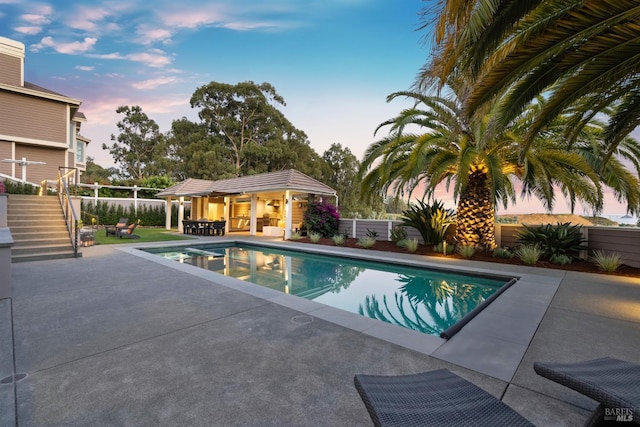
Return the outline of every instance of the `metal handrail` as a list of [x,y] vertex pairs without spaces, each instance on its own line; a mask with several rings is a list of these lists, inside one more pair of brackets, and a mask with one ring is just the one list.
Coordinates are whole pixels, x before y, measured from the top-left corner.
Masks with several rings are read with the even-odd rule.
[[[78,257],[79,222],[78,216],[72,203],[71,204],[68,180],[70,176],[77,173],[77,168],[60,167],[58,168],[57,189],[58,197],[62,207],[65,221],[69,234],[74,253],[74,257]],[[70,169],[66,172],[62,173],[62,169]]]

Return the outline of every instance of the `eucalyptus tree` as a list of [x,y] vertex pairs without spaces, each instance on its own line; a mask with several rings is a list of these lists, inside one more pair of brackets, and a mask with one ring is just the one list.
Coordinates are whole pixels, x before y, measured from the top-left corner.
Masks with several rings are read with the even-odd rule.
[[[436,188],[443,183],[448,191],[453,184],[453,195],[457,199],[456,226],[456,239],[459,244],[469,244],[492,249],[496,246],[495,235],[495,209],[497,204],[507,205],[516,202],[516,183],[522,184],[521,196],[539,198],[548,210],[552,210],[556,199],[556,188],[567,198],[573,209],[578,201],[591,207],[597,212],[602,208],[603,198],[601,176],[594,166],[599,165],[606,175],[605,184],[612,187],[620,197],[629,200],[630,209],[638,210],[638,180],[615,157],[605,162],[598,133],[587,127],[577,137],[578,143],[568,145],[562,137],[564,126],[560,119],[535,136],[535,143],[525,150],[522,141],[539,108],[544,108],[544,100],[540,99],[514,120],[509,128],[486,138],[492,111],[483,116],[477,114],[471,117],[463,114],[460,99],[464,99],[464,87],[452,85],[450,98],[407,91],[390,94],[388,102],[400,96],[415,100],[414,106],[404,110],[396,117],[381,124],[376,130],[389,126],[389,135],[367,147],[360,170],[363,192],[409,194],[421,186],[426,196],[433,197]],[[638,142],[627,138],[626,143],[634,153],[638,153]]]
[[[465,101],[463,112],[469,116],[477,113],[478,109],[498,101],[498,106],[493,108],[491,129],[504,129],[540,94],[546,98],[545,106],[538,111],[525,136],[524,142],[528,148],[535,141],[536,135],[556,118],[571,109],[571,115],[564,137],[574,141],[583,128],[599,113],[607,113],[608,122],[602,135],[605,147],[605,160],[616,152],[618,146],[640,123],[640,3],[636,0],[577,0],[555,1],[532,0],[522,1],[500,0],[442,0],[424,10],[425,28],[434,28],[434,51],[420,78],[419,87],[428,87],[436,79],[440,87],[444,86],[452,75],[462,76],[475,84]],[[431,20],[435,15],[435,25],[431,27]]]
[[102,148],[108,151],[114,159],[115,163],[120,165],[120,170],[125,178],[132,178],[139,182],[146,177],[155,173],[150,171],[155,161],[164,157],[166,149],[164,135],[160,132],[157,123],[143,112],[140,106],[119,106],[116,112],[125,116],[117,124],[119,135],[111,135],[112,146],[103,143]]
[[235,85],[213,82],[197,88],[193,94],[190,101],[192,108],[200,108],[199,116],[208,133],[215,141],[219,141],[227,151],[227,159],[233,166],[237,176],[249,174],[264,167],[256,163],[271,156],[273,160],[279,160],[288,153],[267,152],[271,148],[277,151],[287,142],[297,143],[301,141],[306,142],[306,135],[292,125],[278,108],[286,105],[284,100],[270,83],[257,84],[248,80]]

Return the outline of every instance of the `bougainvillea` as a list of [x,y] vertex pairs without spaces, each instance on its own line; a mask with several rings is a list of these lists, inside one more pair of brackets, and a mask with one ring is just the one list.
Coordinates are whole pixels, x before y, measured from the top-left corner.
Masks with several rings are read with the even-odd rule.
[[320,233],[323,237],[331,237],[339,233],[339,213],[337,207],[333,204],[322,202],[310,202],[308,205],[303,217],[304,227],[310,232]]

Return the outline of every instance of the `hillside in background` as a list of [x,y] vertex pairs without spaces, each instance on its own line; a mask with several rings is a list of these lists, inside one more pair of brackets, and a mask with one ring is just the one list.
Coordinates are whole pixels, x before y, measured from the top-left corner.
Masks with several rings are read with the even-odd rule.
[[521,223],[527,225],[551,224],[571,222],[572,224],[588,226],[594,225],[605,226],[616,226],[620,225],[616,222],[603,217],[589,217],[572,214],[539,214],[534,214],[498,215],[497,220],[498,223],[514,224]]

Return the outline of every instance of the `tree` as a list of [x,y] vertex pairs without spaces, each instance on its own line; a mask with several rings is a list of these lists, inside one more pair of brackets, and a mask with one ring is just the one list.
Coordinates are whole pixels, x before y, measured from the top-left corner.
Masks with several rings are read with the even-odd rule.
[[168,154],[171,165],[171,176],[178,180],[184,180],[188,178],[207,179],[214,180],[235,177],[235,166],[229,162],[228,151],[219,139],[209,134],[204,123],[194,123],[184,117],[172,122],[171,130],[167,136]]
[[[572,114],[564,136],[574,141],[582,129],[599,113],[607,113],[608,123],[602,136],[606,147],[606,156],[612,156],[627,135],[640,124],[640,45],[637,41],[640,10],[637,0],[570,0],[559,2],[536,0],[525,1],[445,0],[438,3],[435,37],[435,50],[431,61],[425,65],[419,85],[426,88],[436,78],[442,88],[453,74],[475,82],[462,110],[469,116],[499,100],[499,106],[493,110],[491,128],[498,132],[504,129],[539,95],[544,95],[546,102],[536,115],[523,140],[527,147],[531,146],[538,133],[559,116],[570,110]],[[425,20],[432,14],[425,8]]]
[[[348,147],[343,147],[340,143],[335,143],[321,156],[328,165],[327,174],[322,181],[336,190],[337,192],[341,215],[348,218],[356,218],[360,216],[368,217],[372,212],[371,204],[363,203],[360,196],[361,191],[357,176],[360,164],[356,156],[352,153]],[[381,206],[381,200],[376,200],[376,205]]]
[[[200,108],[199,116],[209,135],[219,142],[228,150],[227,155],[234,168],[237,176],[253,173],[257,170],[265,169],[262,160],[272,160],[279,163],[288,154],[281,150],[284,143],[306,141],[306,134],[295,128],[276,107],[285,105],[284,100],[269,83],[256,84],[248,80],[234,85],[215,82],[197,88],[190,101],[192,108]],[[291,162],[290,158],[284,162]]]
[[148,117],[139,106],[121,106],[115,111],[126,116],[116,124],[120,132],[117,137],[112,134],[110,139],[114,143],[110,146],[103,143],[102,148],[109,151],[116,163],[121,165],[121,170],[124,176],[132,178],[140,183],[145,176],[150,175],[146,168],[156,160],[166,157],[166,150],[164,146],[164,139],[156,122]]
[[86,161],[85,170],[82,174],[80,178],[82,183],[88,183],[92,184],[96,182],[100,184],[106,185],[110,183],[112,178],[117,174],[117,168],[104,168],[99,165],[95,164],[94,158],[88,156]]
[[[452,85],[450,98],[425,95],[415,92],[397,92],[388,97],[389,102],[401,95],[415,100],[414,107],[404,110],[396,117],[381,124],[378,129],[390,125],[390,135],[367,148],[361,168],[363,195],[372,189],[399,194],[412,193],[419,185],[423,186],[425,195],[432,197],[438,184],[444,183],[448,189],[453,184],[457,207],[456,241],[461,244],[470,244],[491,249],[495,248],[495,207],[499,202],[506,208],[509,202],[515,203],[516,196],[515,185],[518,180],[522,183],[522,197],[538,197],[550,211],[554,207],[556,187],[569,200],[573,209],[578,200],[599,211],[602,207],[601,179],[615,190],[618,196],[629,201],[629,210],[638,211],[638,180],[615,158],[607,159],[602,149],[601,137],[596,128],[585,128],[578,138],[579,144],[569,144],[560,137],[566,125],[559,119],[536,136],[535,143],[524,154],[522,140],[539,108],[544,108],[544,101],[541,97],[507,129],[491,138],[486,138],[487,125],[491,119],[491,111],[484,117],[476,115],[471,118],[461,113],[462,104],[455,93],[466,93],[463,86]],[[625,143],[631,153],[640,153],[640,144],[628,138]],[[409,133],[404,130],[409,124],[423,133]]]

